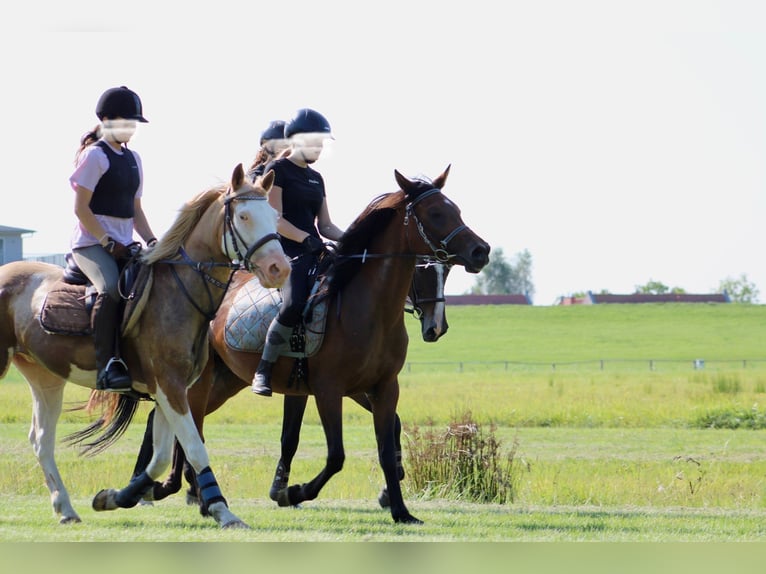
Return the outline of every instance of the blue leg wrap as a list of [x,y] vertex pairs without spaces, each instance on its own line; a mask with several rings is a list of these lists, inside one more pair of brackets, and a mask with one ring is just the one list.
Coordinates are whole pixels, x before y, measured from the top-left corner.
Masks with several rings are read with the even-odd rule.
[[212,470],[208,466],[198,474],[197,479],[199,490],[199,495],[206,506],[216,502],[223,501],[226,505],[226,501],[223,496]]

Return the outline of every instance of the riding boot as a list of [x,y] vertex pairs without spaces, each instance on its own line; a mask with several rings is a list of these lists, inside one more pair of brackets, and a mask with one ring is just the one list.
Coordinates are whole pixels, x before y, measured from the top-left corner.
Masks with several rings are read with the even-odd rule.
[[102,293],[97,296],[94,305],[91,324],[95,343],[97,371],[97,390],[120,392],[130,390],[133,385],[125,363],[119,358],[115,357],[117,331],[119,316],[119,303],[110,298],[107,293]]
[[259,395],[268,397],[272,395],[271,380],[271,373],[274,364],[281,353],[286,347],[293,330],[293,326],[286,326],[282,324],[275,318],[270,325],[266,337],[263,353],[252,382],[252,392]]

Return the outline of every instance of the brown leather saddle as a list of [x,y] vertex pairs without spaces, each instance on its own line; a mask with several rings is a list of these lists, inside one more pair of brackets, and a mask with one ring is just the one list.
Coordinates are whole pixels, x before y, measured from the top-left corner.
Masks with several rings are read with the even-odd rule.
[[[61,279],[54,284],[47,294],[40,311],[39,321],[44,330],[51,334],[88,336],[92,334],[91,323],[91,314],[97,293],[85,274],[79,269],[70,253],[65,256],[66,264]],[[123,295],[123,315],[121,327],[121,335],[132,334],[150,290],[152,279],[151,267],[139,262],[138,249],[134,255],[123,263],[120,278],[120,290]]]

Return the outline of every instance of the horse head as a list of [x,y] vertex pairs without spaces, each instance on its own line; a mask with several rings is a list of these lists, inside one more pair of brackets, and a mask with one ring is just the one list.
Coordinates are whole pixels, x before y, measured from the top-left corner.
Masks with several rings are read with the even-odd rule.
[[224,200],[226,208],[225,227],[222,239],[222,251],[231,259],[239,260],[258,277],[263,286],[269,288],[278,288],[284,284],[290,272],[290,263],[283,251],[277,232],[278,214],[268,201],[268,195],[274,181],[275,174],[272,170],[252,182],[245,175],[241,162],[234,168],[229,189]]
[[412,309],[405,309],[419,319],[421,326],[421,335],[424,342],[436,342],[446,333],[449,327],[446,315],[445,283],[451,268],[449,263],[429,262],[416,265],[408,297]]
[[424,252],[441,262],[461,265],[470,273],[478,273],[489,261],[490,246],[463,223],[459,207],[445,196],[442,191],[450,169],[449,165],[445,171],[431,182],[420,179],[409,179],[396,170],[394,172],[396,180],[408,201],[406,209],[406,222],[408,226],[413,222]]

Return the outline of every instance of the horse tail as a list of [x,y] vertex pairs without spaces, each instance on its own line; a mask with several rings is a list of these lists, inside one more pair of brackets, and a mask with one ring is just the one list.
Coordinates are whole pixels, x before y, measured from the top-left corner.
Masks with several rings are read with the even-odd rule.
[[[98,391],[92,391],[87,403],[70,410],[86,409],[89,413],[99,407],[103,410],[100,418],[85,428],[64,437],[62,441],[68,444],[81,446],[80,456],[94,456],[105,450],[115,442],[124,434],[131,422],[138,408],[139,400],[124,394],[109,393]],[[97,437],[90,442],[85,442],[93,437]]]

